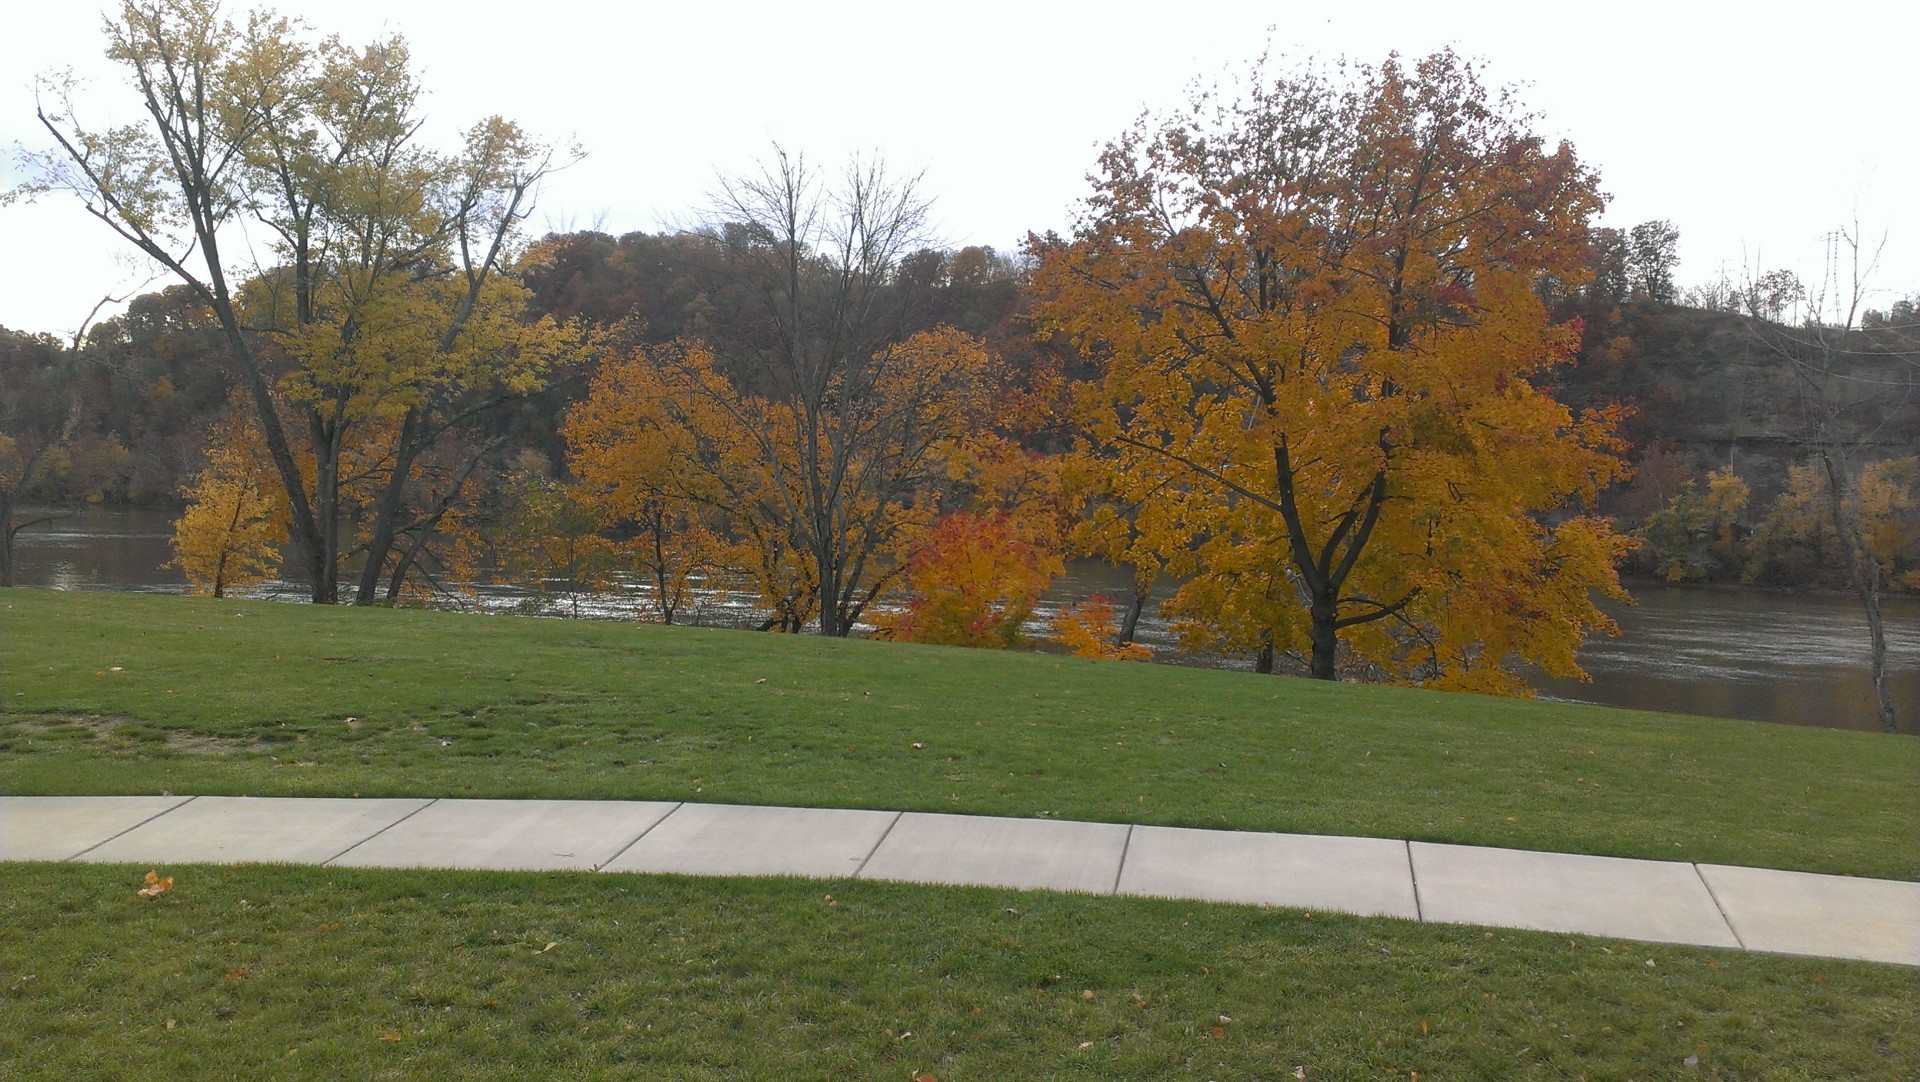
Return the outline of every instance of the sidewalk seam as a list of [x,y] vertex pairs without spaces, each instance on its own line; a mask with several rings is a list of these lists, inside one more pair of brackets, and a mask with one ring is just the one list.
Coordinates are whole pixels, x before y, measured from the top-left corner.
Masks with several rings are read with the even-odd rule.
[[590,869],[593,872],[600,872],[616,861],[653,830],[684,807],[686,802],[680,801],[674,803],[673,807],[619,849],[604,860]]
[[1416,910],[1416,920],[1425,922],[1424,912],[1421,900],[1417,872],[1412,856],[1410,840],[1402,840],[1406,851],[1408,869]]
[[63,859],[62,862],[72,862],[110,842],[157,819],[199,799],[198,793],[177,804],[168,807],[142,820]]
[[1127,826],[1127,832],[1120,857],[1119,864],[1116,870],[1113,887],[1109,893],[1119,895],[1119,885],[1124,873],[1127,857],[1130,851],[1131,838],[1136,825],[1129,822]]
[[444,798],[437,797],[426,800],[427,802],[369,835],[360,839],[339,852],[318,864],[323,867],[330,865],[336,860],[371,840],[378,837],[430,807],[440,802]]
[[1726,926],[1742,950],[1748,949],[1726,910],[1702,872],[1698,863],[1690,863],[1697,877],[1709,895]]
[[894,812],[894,817],[880,837],[850,876],[850,878],[858,879],[863,873],[865,868],[906,813],[904,811]]

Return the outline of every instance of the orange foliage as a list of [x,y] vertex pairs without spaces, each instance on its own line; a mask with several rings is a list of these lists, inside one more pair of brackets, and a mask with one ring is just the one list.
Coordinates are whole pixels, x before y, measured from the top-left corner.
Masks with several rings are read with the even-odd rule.
[[907,584],[913,595],[907,610],[875,620],[883,635],[904,641],[974,647],[1011,648],[1026,641],[1021,629],[1047,585],[1065,566],[1057,550],[1048,550],[1018,535],[1013,518],[1002,510],[977,514],[958,512],[944,516],[930,531],[908,565]]
[[1104,595],[1095,594],[1080,603],[1061,610],[1052,623],[1052,632],[1055,641],[1069,648],[1075,656],[1100,659],[1151,661],[1153,657],[1152,649],[1137,643],[1115,643],[1117,632],[1113,620],[1114,606]]
[[1193,576],[1168,605],[1194,646],[1303,653],[1315,677],[1334,678],[1339,663],[1435,686],[1524,694],[1513,660],[1576,676],[1574,650],[1586,629],[1612,629],[1589,595],[1622,596],[1613,567],[1627,543],[1597,518],[1546,519],[1624,475],[1614,411],[1572,416],[1534,381],[1575,354],[1575,328],[1551,323],[1534,290],[1540,279],[1578,280],[1588,217],[1602,205],[1594,177],[1564,144],[1551,150],[1451,52],[1405,66],[1396,58],[1340,87],[1309,71],[1255,87],[1240,103],[1203,102],[1189,115],[1139,127],[1105,150],[1087,214],[1072,239],[1033,238],[1041,328],[1067,333],[1102,369],[1076,402],[1080,419],[1106,464],[1110,497],[1129,513],[1096,518],[1094,544],[1143,570]]

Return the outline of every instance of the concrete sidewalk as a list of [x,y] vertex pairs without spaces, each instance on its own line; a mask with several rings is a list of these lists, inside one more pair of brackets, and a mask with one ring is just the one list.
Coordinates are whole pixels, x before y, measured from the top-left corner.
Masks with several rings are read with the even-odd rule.
[[918,813],[628,801],[174,797],[0,797],[0,860],[184,863],[285,862],[336,866],[473,868],[854,878],[1138,895],[1272,905],[1920,966],[1920,884],[1749,868],[1534,852],[1403,841]]

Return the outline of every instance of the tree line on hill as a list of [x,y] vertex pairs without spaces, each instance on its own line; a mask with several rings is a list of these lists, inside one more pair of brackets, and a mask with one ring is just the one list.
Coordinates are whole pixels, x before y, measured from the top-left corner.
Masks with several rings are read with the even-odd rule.
[[[1068,555],[1097,554],[1136,571],[1135,595],[1071,608],[1054,631],[1081,653],[1132,657],[1130,624],[1158,592],[1188,645],[1255,655],[1259,667],[1522,694],[1521,664],[1570,675],[1582,636],[1612,628],[1594,598],[1623,596],[1615,570],[1637,546],[1608,511],[1640,518],[1641,558],[1676,578],[1704,565],[1688,522],[1727,506],[1728,482],[1682,441],[1721,396],[1695,396],[1748,330],[1745,369],[1774,365],[1824,427],[1818,446],[1763,405],[1776,445],[1843,465],[1826,472],[1839,547],[1766,563],[1757,578],[1815,580],[1838,565],[1887,589],[1912,584],[1914,473],[1873,448],[1913,430],[1912,400],[1820,398],[1874,364],[1912,384],[1911,306],[1840,328],[1783,323],[1776,280],[1738,315],[1676,306],[1674,226],[1593,229],[1598,179],[1567,144],[1549,145],[1455,53],[1325,71],[1256,69],[1243,91],[1143,119],[1102,153],[1078,225],[1009,253],[932,245],[919,183],[867,160],[830,170],[779,148],[759,172],[723,179],[707,226],[677,233],[523,235],[537,185],[564,155],[499,117],[478,121],[452,150],[418,144],[418,90],[403,40],[351,48],[269,15],[235,26],[205,4],[128,7],[109,35],[152,123],[147,129],[81,130],[48,88],[40,117],[57,145],[39,157],[33,195],[68,191],[177,280],[68,342],[0,333],[0,512],[10,542],[26,505],[185,499],[175,549],[195,587],[219,594],[276,573],[283,551],[319,601],[391,602],[495,573],[592,584],[643,578],[653,619],[680,619],[696,589],[724,580],[759,596],[771,629],[1009,646]],[[277,238],[267,265],[223,262],[220,229],[243,214]],[[1780,457],[1781,501],[1820,498]]]

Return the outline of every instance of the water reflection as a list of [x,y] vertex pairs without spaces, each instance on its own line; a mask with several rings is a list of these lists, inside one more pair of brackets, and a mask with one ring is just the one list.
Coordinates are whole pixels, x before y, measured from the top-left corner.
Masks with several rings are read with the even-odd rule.
[[[1658,584],[1634,583],[1639,605],[1608,607],[1623,629],[1619,637],[1590,640],[1579,656],[1594,682],[1538,680],[1547,697],[1643,709],[1860,729],[1875,729],[1864,620],[1851,598],[1734,590],[1677,589]],[[17,542],[20,585],[68,589],[183,593],[187,582],[177,569],[166,568],[172,517],[164,512],[102,508],[24,532]],[[474,604],[488,611],[631,620],[645,606],[645,586],[637,583],[608,594],[575,594],[561,581],[539,589],[492,587],[481,590]],[[1885,607],[1894,697],[1905,730],[1920,732],[1920,600],[1895,597]],[[1120,605],[1132,590],[1130,573],[1093,561],[1076,561],[1035,613],[1036,631],[1060,608],[1100,591]],[[708,626],[753,627],[763,618],[753,596],[726,590],[709,590],[680,615],[684,622]],[[1149,609],[1138,635],[1162,660],[1249,668],[1251,659],[1193,659],[1179,655],[1171,632]],[[252,596],[303,601],[305,588],[279,581],[250,592]]]

